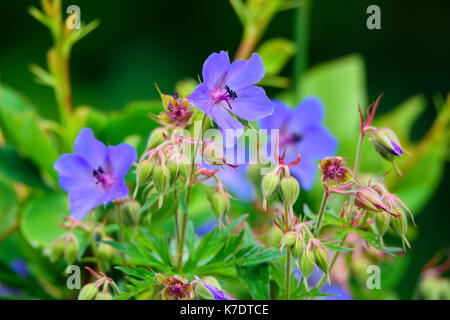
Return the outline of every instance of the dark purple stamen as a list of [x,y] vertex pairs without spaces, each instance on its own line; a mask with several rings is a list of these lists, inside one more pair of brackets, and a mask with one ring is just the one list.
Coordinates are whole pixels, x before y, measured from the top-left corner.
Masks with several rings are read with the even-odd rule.
[[97,178],[97,180],[96,184],[100,183],[105,183],[105,178],[104,180],[103,174],[105,173],[102,167],[100,166],[99,165],[98,169],[94,169],[93,172],[93,176]]

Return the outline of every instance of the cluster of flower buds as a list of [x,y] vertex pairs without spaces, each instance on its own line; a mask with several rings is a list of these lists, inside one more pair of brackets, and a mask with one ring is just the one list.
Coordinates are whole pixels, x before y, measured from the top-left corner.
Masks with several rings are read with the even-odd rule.
[[294,226],[292,231],[285,232],[281,240],[281,249],[284,247],[291,247],[292,256],[296,259],[296,263],[299,267],[303,277],[305,287],[309,290],[307,282],[308,277],[312,274],[315,266],[321,269],[329,278],[329,273],[328,254],[325,245],[319,240],[314,237],[310,229],[311,222],[306,222],[298,223],[298,221]]
[[408,224],[407,214],[409,214],[414,224],[414,220],[411,212],[405,204],[396,196],[390,193],[387,189],[381,182],[377,181],[373,185],[363,186],[356,190],[354,204],[365,214],[364,212],[370,212],[374,214],[374,224],[375,230],[383,246],[382,237],[389,228],[389,226],[401,236],[404,248],[411,247],[406,237],[406,235]]
[[[87,284],[81,289],[78,296],[78,300],[111,300],[114,298],[109,291],[109,285],[118,293],[119,291],[118,287],[112,279],[108,277],[100,269],[98,273],[88,267],[85,268],[97,279],[95,282]],[[103,289],[100,292],[100,287]]]
[[63,256],[67,264],[73,264],[77,259],[78,254],[79,250],[79,245],[78,240],[72,231],[69,231],[60,236],[49,244],[44,252],[48,256],[53,263],[58,260]]
[[300,154],[296,160],[286,165],[284,159],[284,154],[280,158],[275,151],[274,159],[275,157],[277,164],[273,170],[262,178],[261,184],[261,188],[263,196],[263,209],[266,210],[267,206],[267,200],[274,195],[279,189],[279,193],[284,203],[291,208],[297,200],[300,193],[300,185],[296,178],[290,175],[289,168],[300,163]]
[[156,273],[154,277],[155,282],[156,282],[160,285],[165,286],[161,293],[163,300],[192,300],[194,296],[193,286],[190,284],[188,280],[178,275],[170,276],[159,273]]
[[158,205],[161,207],[170,185],[173,184],[178,177],[182,176],[183,180],[187,178],[190,172],[191,165],[189,159],[182,153],[186,144],[191,144],[190,140],[185,138],[178,130],[173,130],[170,137],[167,136],[167,132],[160,128],[154,130],[150,136],[148,145],[151,149],[142,156],[137,167],[136,174],[136,188],[133,197],[135,199],[139,187],[145,186],[155,190],[160,195]]

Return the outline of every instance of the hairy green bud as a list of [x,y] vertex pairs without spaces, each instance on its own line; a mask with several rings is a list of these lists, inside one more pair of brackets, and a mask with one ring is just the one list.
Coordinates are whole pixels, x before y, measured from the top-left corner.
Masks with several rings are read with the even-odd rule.
[[278,175],[273,173],[272,173],[265,175],[262,179],[261,185],[263,197],[265,198],[270,198],[277,189],[280,183],[280,179]]
[[137,170],[137,183],[140,187],[141,186],[145,183],[152,173],[153,167],[153,163],[150,161],[143,161],[139,166]]
[[291,247],[295,244],[296,240],[296,237],[294,232],[286,232],[283,236],[281,240],[281,248],[286,247]]
[[92,300],[96,296],[98,292],[98,287],[93,283],[92,283],[85,285],[80,291],[78,296],[78,300]]
[[312,251],[310,250],[305,250],[301,256],[300,259],[300,268],[302,275],[305,280],[305,284],[306,283],[306,279],[311,275],[314,269],[315,263],[315,257]]
[[112,298],[113,298],[111,294],[107,292],[100,292],[95,296],[95,300],[112,300]]
[[300,190],[300,186],[299,183],[294,177],[290,176],[291,177],[285,177],[281,180],[280,185],[280,187],[281,195],[285,203],[290,206],[294,205],[299,195]]
[[221,192],[214,192],[211,196],[210,203],[211,201],[211,206],[218,219],[226,215],[229,209],[230,205],[230,201],[228,197],[225,193]]
[[168,135],[167,134],[167,130],[163,128],[156,128],[151,133],[147,142],[147,150],[156,148],[157,147],[163,142],[164,142],[164,134]]
[[317,265],[323,272],[328,273],[328,256],[327,251],[323,248],[319,246],[315,248],[314,253],[315,260]]
[[389,227],[390,221],[391,219],[389,214],[385,212],[378,212],[380,213],[375,213],[375,227],[377,234],[377,235],[382,236],[385,234]]
[[65,260],[69,265],[74,263],[77,257],[78,253],[78,244],[76,239],[74,238],[70,238],[72,239],[69,239],[65,246],[64,251],[64,258]]
[[130,201],[126,201],[122,208],[123,208],[124,213],[129,217],[134,224],[136,224],[139,222],[140,216],[139,211],[140,213],[141,206],[139,202],[134,200],[128,200]]
[[295,259],[298,259],[302,253],[303,249],[303,240],[297,237],[294,245],[292,248],[292,254]]
[[163,166],[156,166],[153,171],[152,178],[153,181],[156,189],[158,193],[163,194],[166,192],[169,186],[170,182],[170,171],[166,165],[163,170]]

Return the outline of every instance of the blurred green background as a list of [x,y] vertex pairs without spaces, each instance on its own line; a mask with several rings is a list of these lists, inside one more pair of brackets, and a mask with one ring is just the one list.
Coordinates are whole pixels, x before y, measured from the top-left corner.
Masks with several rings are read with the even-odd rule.
[[[177,81],[186,77],[196,77],[201,71],[203,61],[212,51],[227,50],[234,53],[241,39],[242,28],[228,1],[223,0],[183,1],[65,1],[64,6],[75,4],[81,7],[81,21],[101,20],[101,26],[73,48],[71,60],[71,70],[74,105],[88,105],[104,110],[118,110],[131,100],[157,98],[158,94],[153,85],[156,81],[163,91],[171,93]],[[364,58],[369,102],[374,100],[380,92],[385,91],[378,114],[383,114],[415,94],[424,94],[427,102],[426,110],[414,127],[412,141],[418,140],[427,131],[436,115],[433,97],[437,95],[446,96],[449,88],[450,52],[448,15],[450,8],[450,1],[384,1],[314,0],[312,8],[308,67],[353,53],[359,54]],[[52,90],[35,83],[28,69],[31,63],[46,65],[45,54],[51,43],[49,32],[26,12],[30,5],[39,6],[39,1],[3,0],[0,4],[0,81],[24,93],[34,102],[42,116],[57,119],[57,111]],[[413,250],[409,252],[411,263],[397,289],[400,298],[410,298],[422,268],[438,250],[449,247],[449,234],[450,218],[447,206],[449,167],[447,162],[440,187],[428,204],[416,218],[420,234],[413,244]],[[296,38],[296,10],[287,10],[278,14],[269,26],[263,39],[277,37]],[[381,30],[367,30],[366,25],[366,7],[375,3],[381,7]],[[283,75],[292,77],[293,61],[283,69]],[[268,89],[268,95],[275,96],[278,89]]]

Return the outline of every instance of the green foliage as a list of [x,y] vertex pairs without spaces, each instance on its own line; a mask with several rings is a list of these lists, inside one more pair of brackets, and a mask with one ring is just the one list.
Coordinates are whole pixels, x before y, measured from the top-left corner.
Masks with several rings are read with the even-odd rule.
[[57,158],[58,154],[47,133],[43,131],[40,125],[39,119],[34,110],[34,108],[29,101],[15,91],[0,84],[0,124],[8,142],[17,147],[37,166],[46,172],[51,177],[56,180],[57,176],[56,171],[53,170],[53,165]]
[[30,200],[24,209],[22,218],[21,231],[26,239],[34,246],[44,246],[55,239],[59,236],[64,233],[64,229],[57,226],[61,221],[61,217],[69,212],[67,197],[63,194],[51,193],[46,193]]

